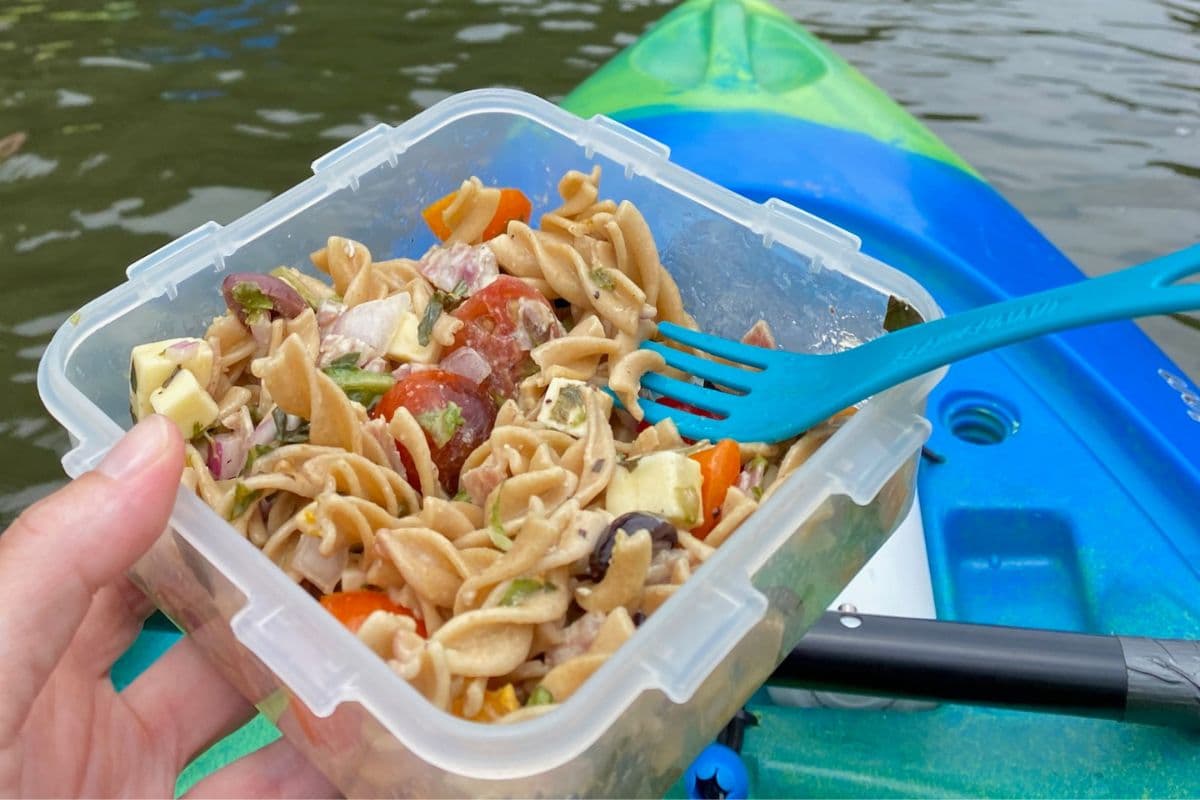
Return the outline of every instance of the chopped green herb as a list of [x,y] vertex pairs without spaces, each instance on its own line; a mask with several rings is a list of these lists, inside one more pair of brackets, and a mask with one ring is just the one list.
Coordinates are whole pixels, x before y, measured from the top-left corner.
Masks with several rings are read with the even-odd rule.
[[[357,354],[346,354],[322,370],[328,376],[346,393],[349,398],[368,407],[395,384],[395,380],[390,374],[374,372],[362,369],[354,365],[358,358]],[[353,355],[353,361],[346,362]]]
[[256,284],[247,281],[234,284],[231,292],[235,301],[244,310],[247,321],[252,322],[257,321],[275,308],[273,302]]
[[275,449],[275,445],[269,444],[261,444],[259,445],[254,445],[249,451],[245,465],[243,469],[243,473],[250,472],[256,460],[263,455],[270,452]]
[[883,327],[885,331],[891,332],[925,322],[920,314],[908,303],[894,296],[889,296]]
[[500,600],[499,605],[503,607],[515,606],[521,603],[531,596],[538,593],[555,591],[556,587],[550,581],[544,582],[528,578],[519,578],[512,581]]
[[525,354],[519,363],[517,368],[519,377],[523,379],[531,377],[539,372],[540,368],[529,354]]
[[549,416],[552,420],[561,424],[574,427],[585,421],[587,416],[586,402],[581,387],[575,384],[568,384],[561,389],[554,404],[551,408]]
[[513,546],[513,540],[507,536],[500,513],[500,497],[503,490],[503,481],[497,491],[497,498],[491,509],[488,534],[491,542],[499,550],[506,552]]
[[439,290],[435,290],[418,325],[418,342],[421,347],[429,346],[434,325],[442,313],[454,310],[461,302],[465,298],[468,287],[464,281],[459,281],[449,293]]
[[513,545],[513,541],[503,532],[503,528],[497,529],[493,527],[488,530],[489,537],[493,545],[498,549],[504,552],[509,551]]
[[306,275],[294,268],[284,266],[280,266],[270,272],[272,276],[282,280],[294,289],[310,307],[317,311],[325,300],[340,300],[329,286],[317,279]]
[[357,352],[351,352],[343,355],[335,359],[329,364],[327,368],[356,368],[361,357],[361,353]]
[[308,421],[302,421],[296,428],[289,430],[287,426],[287,415],[280,407],[275,407],[272,411],[272,418],[276,427],[276,437],[281,445],[306,443],[309,439],[309,430],[310,426]]
[[432,438],[437,448],[443,448],[452,439],[465,422],[458,404],[451,402],[440,410],[421,413],[416,416],[418,423]]
[[592,283],[601,289],[610,291],[614,289],[615,285],[614,281],[609,271],[601,267],[597,267],[590,271],[589,276]]
[[428,303],[418,326],[418,344],[423,347],[428,346],[431,338],[433,327],[443,310],[442,304],[436,292]]
[[553,695],[545,686],[538,685],[531,693],[525,704],[527,707],[553,704],[555,701]]
[[240,517],[261,495],[261,490],[251,490],[244,484],[240,482],[236,484],[234,495],[234,500],[230,519],[234,520]]
[[454,496],[452,500],[456,502],[465,501],[470,501],[470,496],[465,489],[460,489]]

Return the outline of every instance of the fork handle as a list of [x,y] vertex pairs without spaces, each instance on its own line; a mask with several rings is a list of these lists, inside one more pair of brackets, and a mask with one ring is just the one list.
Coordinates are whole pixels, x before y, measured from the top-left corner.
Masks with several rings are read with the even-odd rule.
[[1184,278],[1200,273],[1200,244],[1108,275],[978,308],[890,333],[847,352],[864,361],[861,374],[870,376],[871,394],[971,355],[1048,333],[1110,320],[1133,318],[1200,308],[1200,283],[1178,284]]

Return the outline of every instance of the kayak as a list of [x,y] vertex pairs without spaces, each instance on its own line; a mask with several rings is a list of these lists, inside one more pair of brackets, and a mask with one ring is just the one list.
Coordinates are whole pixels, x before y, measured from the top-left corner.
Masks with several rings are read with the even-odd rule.
[[[926,407],[935,429],[917,482],[928,572],[881,587],[897,598],[930,589],[937,617],[952,620],[1093,633],[1185,638],[1200,637],[1200,527],[1194,514],[1200,491],[1200,392],[1132,322],[1118,322],[1050,336],[955,364]],[[757,202],[776,197],[839,226],[861,241],[861,249],[920,280],[948,313],[1078,281],[1084,275],[968,164],[878,88],[785,14],[762,0],[688,0],[566,97],[563,106],[585,117],[604,114],[670,147],[672,160]],[[1200,789],[1188,734],[1105,721],[946,705],[912,711],[798,707],[774,703],[765,691],[749,707],[760,723],[745,730],[742,754],[751,777],[750,796],[1022,795],[1027,796],[1195,795]]]
[[[908,552],[877,568],[875,589],[897,614],[923,607],[942,619],[1097,633],[1183,638],[1200,637],[1200,537],[1192,499],[1200,495],[1200,394],[1179,369],[1132,323],[1110,323],[1017,345],[954,365],[926,408],[935,429],[918,480],[920,526],[893,537]],[[670,147],[673,161],[758,202],[774,197],[838,225],[865,251],[924,283],[947,313],[1080,280],[1083,274],[966,162],[873,84],[783,13],[762,0],[688,0],[566,97],[563,106],[583,116],[606,115]],[[1174,731],[1102,721],[957,706],[901,705],[864,709],[799,707],[763,690],[748,707],[759,723],[745,730],[741,750],[752,796],[1023,795],[1027,796],[1194,795],[1200,791],[1190,760],[1193,739]],[[261,716],[188,768],[180,787],[279,735]],[[114,670],[114,682],[123,686],[178,638],[177,630],[151,625]],[[681,780],[672,795],[697,794]]]

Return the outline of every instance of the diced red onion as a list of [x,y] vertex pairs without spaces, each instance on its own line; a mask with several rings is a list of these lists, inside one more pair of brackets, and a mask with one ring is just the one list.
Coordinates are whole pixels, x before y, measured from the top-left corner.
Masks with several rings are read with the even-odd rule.
[[761,489],[764,481],[766,461],[753,460],[739,474],[736,484],[737,488],[746,494],[750,494],[756,489]]
[[481,464],[471,469],[467,470],[461,475],[460,488],[466,491],[472,502],[482,506],[490,494],[507,476],[507,470],[495,461],[493,457],[489,457]]
[[402,364],[391,373],[394,379],[398,382],[406,378],[414,373],[438,368],[432,365],[421,364],[412,362]]
[[346,308],[344,304],[328,299],[322,302],[316,313],[316,319],[319,328],[323,335],[340,317],[345,312]]
[[522,296],[517,302],[517,314],[518,324],[513,334],[515,341],[525,350],[529,350],[552,339],[565,335],[565,330],[551,308],[546,303]]
[[362,303],[347,310],[331,325],[330,334],[357,339],[371,346],[376,352],[381,353],[386,351],[399,326],[403,314],[410,311],[412,307],[410,295],[406,292],[401,292],[383,299]]
[[386,360],[381,357],[375,357],[361,366],[366,371],[373,372],[381,374],[388,373],[390,369],[390,365]]
[[291,557],[291,568],[307,579],[324,593],[330,593],[334,590],[348,561],[348,549],[340,546],[334,555],[326,556],[320,553],[321,537],[309,534],[301,534]]
[[373,418],[366,423],[364,428],[381,446],[388,460],[390,468],[406,480],[410,480],[401,458],[396,444],[384,420],[379,418]]
[[594,641],[606,619],[606,615],[596,610],[584,614],[563,630],[560,644],[548,649],[545,654],[545,663],[550,667],[556,666],[586,652]]
[[195,339],[188,339],[172,344],[163,351],[163,355],[169,360],[176,364],[181,364],[195,356],[201,343]]
[[259,352],[264,352],[269,348],[272,334],[272,330],[270,322],[266,320],[259,320],[249,324],[248,326],[252,336],[256,343]]
[[282,280],[271,275],[249,272],[229,274],[222,282],[222,291],[227,307],[236,314],[244,324],[247,320],[247,312],[234,297],[234,288],[240,284],[250,284],[257,289],[271,301],[272,309],[266,315],[270,318],[283,317],[291,320],[309,307],[300,294],[291,286]]
[[248,439],[239,433],[222,433],[213,437],[207,460],[207,465],[214,478],[218,480],[226,480],[237,476],[244,465],[248,451]]
[[491,365],[474,349],[469,347],[463,347],[456,350],[442,360],[439,366],[444,370],[455,373],[467,378],[478,385],[492,373]]
[[274,419],[274,415],[267,415],[254,430],[250,438],[249,443],[250,447],[266,445],[278,438],[279,432]]
[[347,355],[353,353],[358,354],[355,365],[360,366],[373,359],[381,352],[374,346],[355,337],[345,336],[328,332],[321,340],[318,361],[318,366],[322,368]]
[[487,286],[497,278],[499,273],[494,253],[485,245],[474,246],[459,242],[447,247],[434,247],[419,260],[418,269],[433,285],[445,292],[452,292],[462,283],[466,288],[466,295],[472,295]]

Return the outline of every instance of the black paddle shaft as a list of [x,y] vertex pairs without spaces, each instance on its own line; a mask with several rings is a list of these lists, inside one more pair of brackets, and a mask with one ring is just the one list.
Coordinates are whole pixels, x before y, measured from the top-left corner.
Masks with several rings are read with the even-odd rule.
[[818,690],[1018,708],[1173,726],[1200,727],[1200,644],[1189,641],[1132,638],[831,612],[823,615],[776,671],[771,682],[797,684]]

